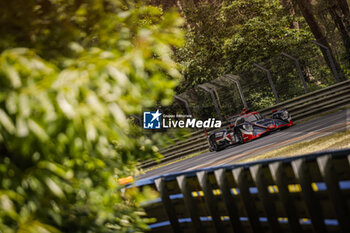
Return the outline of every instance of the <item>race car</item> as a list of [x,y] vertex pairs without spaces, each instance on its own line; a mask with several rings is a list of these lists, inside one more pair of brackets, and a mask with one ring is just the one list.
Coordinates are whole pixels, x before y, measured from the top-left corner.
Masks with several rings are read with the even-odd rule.
[[259,112],[250,111],[245,108],[240,115],[234,119],[234,123],[229,126],[229,128],[216,131],[208,136],[209,146],[210,151],[217,151],[222,149],[230,145],[239,144],[255,139],[274,131],[292,126],[293,122],[289,113],[285,110],[274,110],[271,118],[263,118]]

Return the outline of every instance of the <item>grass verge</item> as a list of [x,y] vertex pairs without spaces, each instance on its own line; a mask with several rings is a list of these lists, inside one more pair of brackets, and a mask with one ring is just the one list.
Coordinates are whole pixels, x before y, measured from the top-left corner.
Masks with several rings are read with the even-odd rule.
[[281,148],[270,151],[266,153],[253,156],[246,159],[239,160],[238,163],[245,162],[249,162],[258,160],[271,158],[278,157],[287,157],[316,152],[321,151],[335,149],[341,149],[350,147],[350,130],[345,131],[326,136],[299,143],[298,143]]
[[296,121],[299,124],[301,124],[309,121],[314,120],[321,117],[329,115],[333,113],[339,112],[345,110],[350,109],[350,105],[346,105],[346,106],[339,107],[335,109],[327,111],[323,113],[321,113],[308,117],[307,117],[304,119]]

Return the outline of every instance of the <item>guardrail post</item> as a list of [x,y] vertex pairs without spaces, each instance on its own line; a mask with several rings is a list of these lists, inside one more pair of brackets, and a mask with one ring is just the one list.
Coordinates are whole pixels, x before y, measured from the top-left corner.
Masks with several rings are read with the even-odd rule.
[[325,156],[317,158],[317,163],[318,163],[321,174],[323,177],[327,187],[327,192],[328,192],[334,208],[337,217],[341,228],[343,232],[350,232],[350,224],[349,220],[350,218],[350,214],[343,196],[340,190],[339,185],[339,180],[336,174],[336,170],[332,162],[331,156]]
[[223,121],[223,118],[217,102],[214,92],[209,88],[203,85],[198,85],[198,87],[199,87],[209,93],[210,93],[211,97],[215,107],[217,113],[219,118],[220,118],[221,121]]
[[335,63],[333,57],[330,52],[330,49],[326,46],[316,41],[311,41],[315,44],[326,50],[327,56],[330,62],[331,68],[336,81],[337,82],[339,82],[340,81],[338,73],[336,69]]
[[300,184],[302,196],[304,200],[306,207],[308,213],[309,213],[312,225],[315,232],[327,232],[326,227],[324,222],[324,218],[322,214],[322,210],[319,202],[313,193],[311,175],[309,171],[306,163],[303,158],[298,160],[292,161],[292,166],[295,176],[298,180]]
[[205,201],[208,209],[211,215],[213,223],[214,223],[215,229],[217,233],[224,232],[224,230],[221,219],[220,220],[220,215],[218,211],[217,205],[213,192],[212,186],[208,178],[208,173],[205,171],[201,171],[196,173],[197,178],[200,185],[204,193]]
[[258,190],[258,195],[261,199],[262,203],[268,219],[269,224],[273,233],[278,233],[282,231],[277,219],[278,218],[273,201],[271,201],[271,198],[268,192],[268,185],[265,179],[266,179],[264,174],[262,165],[257,165],[250,167],[250,172],[252,176],[253,181],[255,182]]
[[242,102],[244,106],[244,108],[246,108],[247,110],[248,107],[244,96],[243,93],[241,86],[238,79],[234,78],[239,76],[230,74],[226,74],[228,75],[224,75],[223,77],[228,79],[234,82],[237,86]]
[[235,180],[238,185],[239,189],[239,195],[242,201],[244,208],[246,211],[248,218],[249,222],[253,232],[264,232],[262,229],[259,219],[258,213],[254,204],[254,200],[251,196],[249,189],[247,173],[242,167],[238,167],[240,168],[233,169],[232,172]]
[[177,95],[174,95],[174,98],[184,103],[186,108],[187,112],[188,115],[192,115],[189,105],[188,101],[185,99]]
[[267,74],[268,79],[272,90],[277,104],[279,103],[279,100],[276,89],[275,88],[274,84],[272,80],[271,74],[269,70],[255,63],[253,65],[262,70],[266,72]]
[[215,176],[219,187],[221,191],[224,202],[229,215],[230,221],[234,232],[237,233],[244,232],[238,213],[237,206],[233,197],[232,196],[231,192],[226,175],[225,173],[226,173],[225,169],[220,169],[214,171]]
[[284,164],[281,162],[274,162],[276,163],[269,164],[269,166],[273,180],[277,184],[278,190],[278,194],[281,200],[283,206],[288,218],[288,223],[293,233],[298,233],[303,232],[302,228],[301,227],[299,217],[297,213],[293,199],[289,191],[288,187],[289,183],[288,178],[286,174],[286,167],[282,165]]
[[216,97],[217,102],[219,107],[220,110],[222,107],[220,100],[220,99],[217,89],[215,85],[210,83],[205,83],[210,89],[214,94]]
[[299,59],[296,58],[286,53],[282,52],[281,54],[295,61],[298,72],[304,87],[305,93],[308,93],[309,91],[305,81],[305,78],[302,72],[301,67],[299,60]]
[[160,194],[162,201],[163,204],[169,219],[171,225],[174,231],[175,232],[179,232],[179,233],[183,232],[183,231],[178,221],[174,207],[171,202],[170,198],[169,197],[168,188],[167,190],[165,182],[163,178],[159,178],[154,181],[157,189]]
[[194,228],[197,233],[201,233],[205,232],[205,230],[202,225],[200,220],[200,216],[198,214],[198,210],[197,212],[195,204],[193,200],[191,191],[188,186],[187,181],[187,179],[185,175],[183,175],[176,177],[176,178],[178,185],[183,195],[185,205],[190,215]]

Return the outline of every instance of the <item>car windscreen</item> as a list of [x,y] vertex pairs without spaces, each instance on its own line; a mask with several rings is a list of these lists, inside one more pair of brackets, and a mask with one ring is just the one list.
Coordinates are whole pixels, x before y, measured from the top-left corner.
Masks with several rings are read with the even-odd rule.
[[253,114],[249,115],[246,117],[244,117],[245,121],[252,122],[263,119],[260,113],[256,113],[258,114]]
[[224,136],[225,131],[217,131],[219,132],[215,132],[215,138],[220,138]]

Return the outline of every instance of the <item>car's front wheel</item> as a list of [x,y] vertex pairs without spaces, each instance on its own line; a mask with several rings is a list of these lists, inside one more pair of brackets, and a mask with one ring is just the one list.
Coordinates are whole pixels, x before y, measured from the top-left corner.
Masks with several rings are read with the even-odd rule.
[[209,147],[210,152],[217,151],[218,151],[218,145],[215,143],[210,143],[210,149]]

